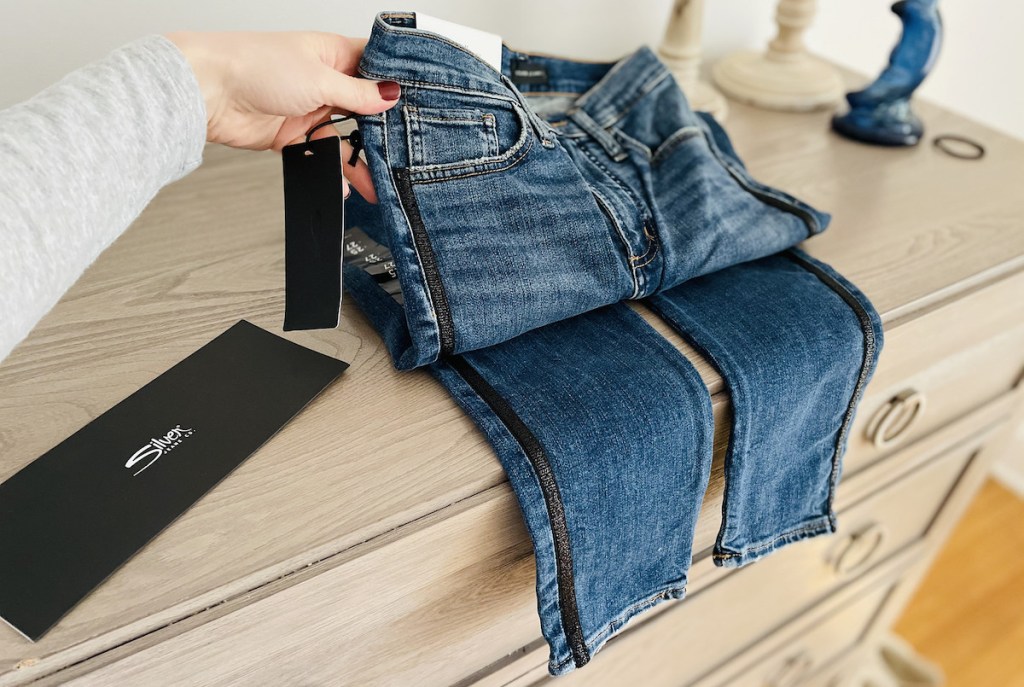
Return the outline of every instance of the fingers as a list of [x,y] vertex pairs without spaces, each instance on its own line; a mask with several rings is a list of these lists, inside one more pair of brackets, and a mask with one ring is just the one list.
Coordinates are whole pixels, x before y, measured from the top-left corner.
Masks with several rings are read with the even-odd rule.
[[353,76],[357,71],[358,65],[367,42],[366,38],[354,38],[331,33],[312,33],[320,39],[322,47],[322,58],[324,62],[336,70]]
[[[280,152],[285,146],[304,141],[306,132],[314,126],[329,119],[335,109],[324,106],[304,116],[285,118],[281,125],[270,146],[273,151]],[[333,135],[334,131],[329,131],[322,135],[319,130],[314,134],[314,138],[320,138],[324,135]]]
[[363,38],[354,38],[331,34],[333,42],[330,50],[329,58],[325,61],[337,71],[352,75],[356,74],[367,40]]
[[343,174],[364,200],[374,204],[378,201],[368,166],[361,158],[357,158],[355,165],[349,165],[348,161],[352,155],[352,146],[346,141],[341,141]]
[[377,82],[353,77],[325,66],[323,67],[321,88],[323,104],[361,114],[375,114],[388,109],[396,103],[400,95],[400,85],[392,81]]
[[[350,188],[349,183],[345,176],[349,167],[346,163],[346,156],[344,144],[346,142],[338,141],[343,144],[341,151],[343,196],[347,199],[350,194]],[[317,140],[325,138],[337,137],[338,133],[336,129],[332,126],[324,126],[313,133],[309,140]],[[302,136],[294,142],[301,142],[305,140],[305,136]],[[320,121],[327,121],[330,117],[325,117]]]

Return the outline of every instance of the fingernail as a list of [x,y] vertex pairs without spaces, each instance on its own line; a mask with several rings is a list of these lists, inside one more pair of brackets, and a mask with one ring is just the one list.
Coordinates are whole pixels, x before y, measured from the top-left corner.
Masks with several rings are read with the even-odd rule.
[[397,82],[391,81],[382,81],[377,84],[380,95],[383,99],[389,101],[398,99],[401,92],[400,86]]

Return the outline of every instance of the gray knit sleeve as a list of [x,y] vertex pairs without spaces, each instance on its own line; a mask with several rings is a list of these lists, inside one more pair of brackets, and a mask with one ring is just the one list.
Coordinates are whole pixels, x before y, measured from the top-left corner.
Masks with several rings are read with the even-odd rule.
[[206,136],[205,104],[191,67],[174,44],[160,35],[132,42],[97,62],[78,70],[29,100],[0,112],[0,360],[7,356],[97,256],[125,230],[161,187],[186,175],[200,164]]

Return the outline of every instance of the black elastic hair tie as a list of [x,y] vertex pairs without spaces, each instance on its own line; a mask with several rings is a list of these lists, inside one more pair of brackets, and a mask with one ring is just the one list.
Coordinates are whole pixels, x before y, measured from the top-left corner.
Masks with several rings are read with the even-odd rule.
[[[347,140],[352,148],[352,154],[346,163],[353,167],[357,162],[360,150],[363,148],[363,140],[359,129],[355,129],[346,135],[338,135],[340,140]],[[352,119],[352,116],[343,116],[336,119],[329,119],[314,126],[306,132],[305,144],[309,144],[312,136],[317,130],[327,126],[332,126]]]
[[[985,147],[982,144],[963,136],[952,134],[942,134],[935,137],[932,142],[934,146],[946,154],[959,159],[970,160],[977,160],[983,158],[986,153]],[[968,147],[969,151],[960,150],[955,146],[950,146],[949,143],[961,144]]]

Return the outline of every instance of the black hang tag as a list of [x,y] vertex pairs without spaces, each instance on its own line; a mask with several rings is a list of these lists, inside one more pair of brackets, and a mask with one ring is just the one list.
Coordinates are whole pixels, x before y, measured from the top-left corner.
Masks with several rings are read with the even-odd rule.
[[[344,371],[348,364],[305,348],[242,320],[119,403],[0,484],[0,617],[32,640],[38,639],[63,615],[253,453]],[[202,553],[203,542],[194,542],[196,556]]]
[[549,79],[548,73],[545,65],[541,63],[519,58],[511,60],[510,70],[512,82],[516,84],[547,84]]
[[297,330],[333,328],[338,326],[342,294],[341,281],[341,249],[344,237],[344,198],[339,141],[335,136],[284,147],[282,152],[285,202],[285,307],[284,330]]

